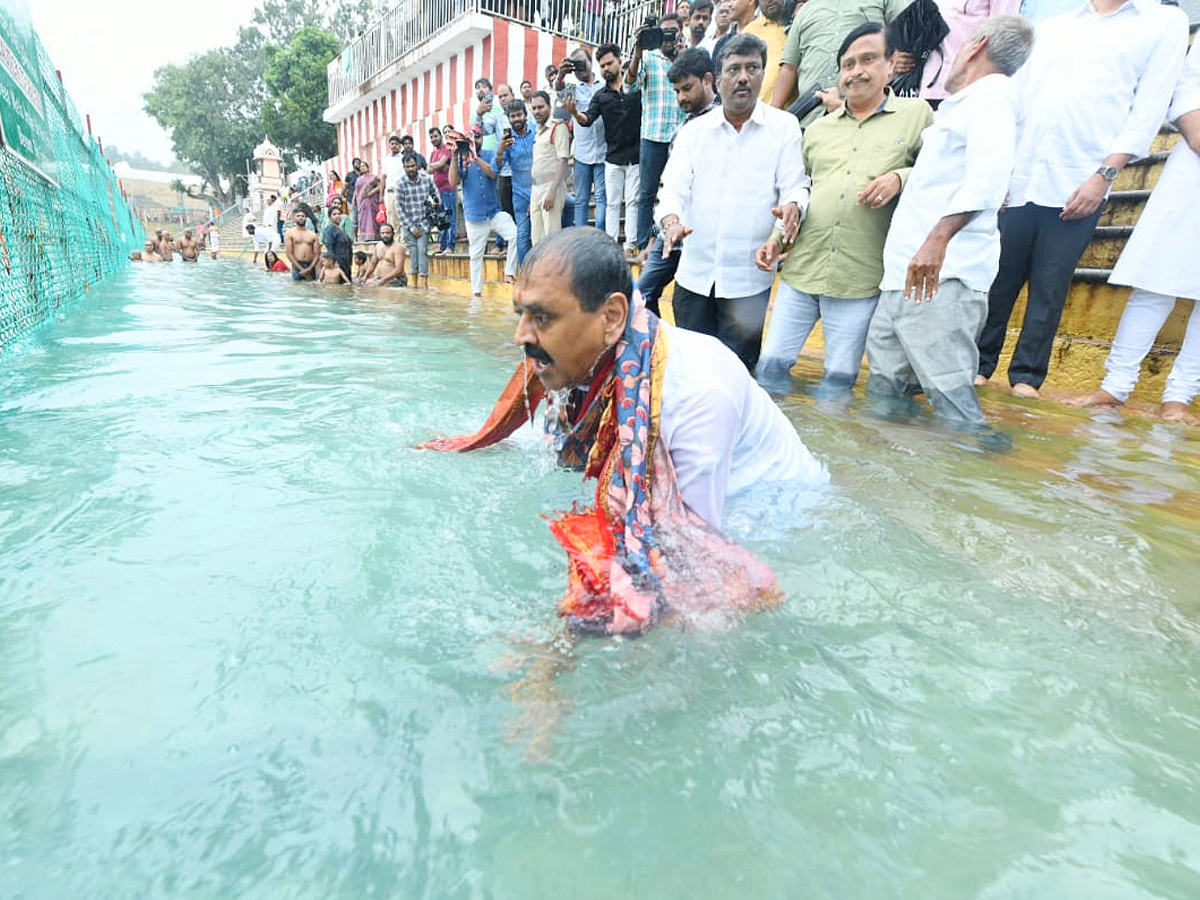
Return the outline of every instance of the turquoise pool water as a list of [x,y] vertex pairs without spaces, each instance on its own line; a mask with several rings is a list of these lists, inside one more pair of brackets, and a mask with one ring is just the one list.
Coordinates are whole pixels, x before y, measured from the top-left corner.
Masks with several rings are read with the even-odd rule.
[[734,504],[728,528],[776,568],[789,602],[727,631],[660,631],[635,642],[588,640],[569,650],[548,649],[565,561],[539,516],[589,495],[575,474],[558,472],[532,433],[473,455],[413,451],[429,435],[474,430],[511,371],[510,314],[439,295],[323,291],[232,262],[131,268],[0,363],[0,898],[650,898],[904,900],[1200,897],[1200,439],[1195,430],[1029,404],[997,408],[1017,446],[1003,457],[973,452],[928,425],[894,425],[799,394],[783,402],[807,443],[830,464],[836,487],[797,520],[762,502]]

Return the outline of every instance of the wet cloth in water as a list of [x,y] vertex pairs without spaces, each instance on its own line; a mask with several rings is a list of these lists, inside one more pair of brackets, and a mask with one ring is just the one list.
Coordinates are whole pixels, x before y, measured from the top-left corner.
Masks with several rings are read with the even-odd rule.
[[[558,607],[572,629],[584,633],[640,633],[669,613],[695,613],[767,605],[778,601],[775,577],[768,567],[684,505],[669,452],[660,437],[662,386],[669,351],[667,333],[656,316],[637,303],[610,364],[599,371],[580,400],[564,409],[557,424],[559,459],[568,466],[583,463],[585,478],[597,478],[595,507],[572,510],[550,520],[552,533],[569,554],[568,591]],[[521,364],[482,429],[474,435],[438,440],[421,446],[432,449],[469,451],[498,442],[529,420],[545,392],[529,365]]]

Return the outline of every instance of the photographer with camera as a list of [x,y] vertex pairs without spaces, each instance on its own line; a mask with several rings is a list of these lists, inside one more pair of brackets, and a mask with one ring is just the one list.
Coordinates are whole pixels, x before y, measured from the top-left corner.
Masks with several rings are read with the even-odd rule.
[[667,160],[671,140],[685,116],[677,104],[668,72],[677,54],[681,21],[677,13],[663,15],[661,22],[653,16],[647,16],[644,24],[635,31],[635,45],[624,80],[632,89],[641,93],[642,101],[641,139],[639,150],[639,204],[636,240],[638,248],[644,248],[649,240],[660,179]]
[[482,129],[477,125],[471,125],[473,144],[461,135],[455,134],[455,152],[451,159],[449,180],[452,187],[457,188],[461,185],[464,217],[469,244],[470,272],[473,297],[482,297],[483,285],[483,258],[489,236],[494,232],[507,242],[505,274],[507,282],[514,282],[517,266],[517,229],[512,217],[500,208],[496,188],[496,152],[484,149]]
[[[588,225],[588,208],[593,189],[595,193],[595,227],[605,230],[606,209],[605,157],[607,152],[604,121],[598,120],[585,124],[576,119],[574,131],[574,226]],[[565,86],[567,76],[574,76],[576,83],[573,95],[561,97],[562,108],[570,115],[572,106],[587,109],[595,95],[603,89],[605,83],[593,72],[591,56],[586,48],[580,46],[560,64],[556,87],[560,92]]]

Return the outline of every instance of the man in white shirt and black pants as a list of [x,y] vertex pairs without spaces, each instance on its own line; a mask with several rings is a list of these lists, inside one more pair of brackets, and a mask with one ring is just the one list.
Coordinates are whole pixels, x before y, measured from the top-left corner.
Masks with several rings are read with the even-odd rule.
[[1010,77],[1025,62],[1033,42],[1032,26],[1019,16],[1000,16],[987,21],[956,57],[946,83],[950,96],[940,105],[933,124],[922,133],[922,147],[892,219],[885,245],[881,296],[868,333],[869,395],[903,397],[923,391],[938,415],[958,425],[977,428],[985,422],[973,381],[978,361],[976,343],[987,312],[987,291],[996,273],[1001,250],[996,216],[1004,201],[1014,161],[1017,133],[1017,103]]
[[989,314],[980,342],[979,383],[985,382],[996,369],[1015,299],[1027,280],[1029,287],[1026,314],[1007,377],[1015,395],[1035,398],[1047,373],[1055,336],[1078,259],[1089,244],[1113,180],[1127,163],[1146,153],[1165,116],[1187,47],[1187,16],[1179,9],[1151,0],[1089,0],[1076,11],[1049,18],[1038,27],[1035,50],[1014,83],[1022,108],[1022,122],[1008,204],[1000,217],[1001,261],[989,298]]
[[723,106],[680,127],[664,172],[656,216],[662,229],[664,259],[684,240],[672,298],[676,325],[715,336],[732,349],[752,373],[757,362],[774,273],[760,271],[754,264],[755,251],[770,235],[778,216],[787,241],[794,239],[808,201],[809,180],[802,165],[802,135],[796,117],[758,101],[766,63],[767,45],[751,35],[736,35],[726,42],[716,63]]

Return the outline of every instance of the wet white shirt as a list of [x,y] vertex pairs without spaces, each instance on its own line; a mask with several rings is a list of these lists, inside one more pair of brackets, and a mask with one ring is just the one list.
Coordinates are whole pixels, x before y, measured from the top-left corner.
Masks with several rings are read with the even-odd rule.
[[680,126],[664,171],[655,219],[659,222],[672,213],[695,232],[685,238],[675,281],[690,291],[707,296],[715,284],[717,298],[750,297],[770,288],[776,273],[758,270],[753,255],[770,235],[777,221],[770,209],[795,201],[803,214],[808,204],[810,182],[802,161],[802,136],[798,121],[792,115],[758,101],[749,119],[739,131],[730,124],[719,107]]
[[662,324],[669,348],[662,388],[660,438],[666,442],[684,504],[716,528],[720,528],[726,497],[761,482],[796,482],[812,488],[829,482],[828,471],[803,444],[795,428],[765,391],[752,378],[739,358],[716,338]]
[[1115,12],[1101,17],[1089,1],[1075,11],[1052,17],[1038,26],[1033,50],[1027,63],[1013,77],[1022,107],[1021,129],[1008,204],[1013,207],[1031,203],[1052,208],[1063,207],[1073,192],[1112,154],[1145,155],[1163,120],[1184,61],[1188,36],[1187,16],[1179,8],[1161,5],[1157,0],[1130,0]]
[[921,133],[922,146],[892,219],[884,249],[884,275],[880,290],[903,290],[909,263],[938,221],[947,216],[978,210],[978,214],[949,241],[939,280],[958,279],[974,291],[988,291],[998,268],[1000,249],[997,214],[1005,199],[1012,171],[1016,143],[1017,107],[1012,80],[996,73],[978,80],[944,100],[935,114],[934,123]]

